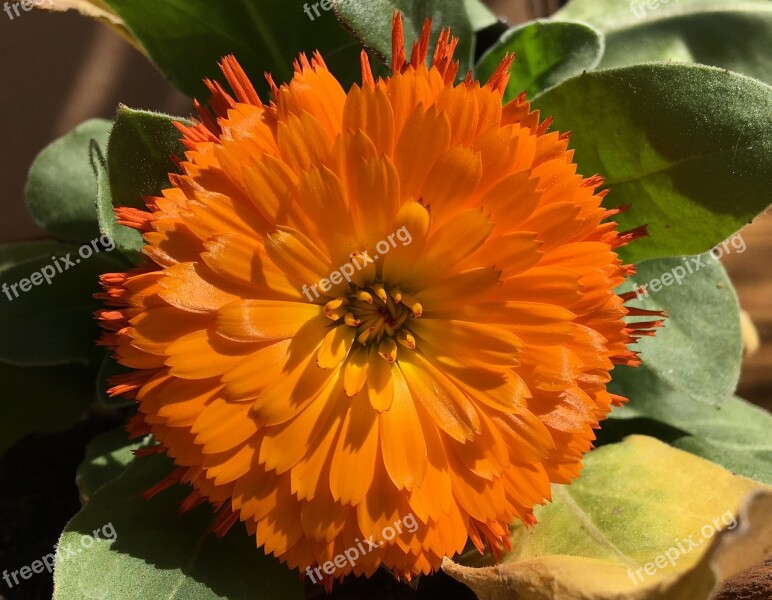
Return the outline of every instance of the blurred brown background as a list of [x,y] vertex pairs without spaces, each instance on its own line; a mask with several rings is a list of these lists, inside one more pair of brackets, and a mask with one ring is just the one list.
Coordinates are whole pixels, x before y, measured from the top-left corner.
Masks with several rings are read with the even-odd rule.
[[[0,243],[40,238],[44,234],[30,218],[24,206],[23,191],[27,169],[37,153],[47,144],[85,119],[96,117],[112,118],[119,102],[135,107],[185,115],[190,113],[190,102],[163,79],[146,59],[108,29],[74,13],[45,13],[35,10],[10,20],[5,12],[0,12],[0,182]],[[742,232],[748,248],[745,253],[729,255],[724,261],[735,282],[742,305],[750,314],[760,333],[762,345],[760,351],[746,360],[739,394],[772,410],[772,303],[772,281],[766,261],[772,259],[772,215],[766,215]],[[558,8],[559,0],[488,0],[494,11],[509,18],[513,23],[549,14]]]

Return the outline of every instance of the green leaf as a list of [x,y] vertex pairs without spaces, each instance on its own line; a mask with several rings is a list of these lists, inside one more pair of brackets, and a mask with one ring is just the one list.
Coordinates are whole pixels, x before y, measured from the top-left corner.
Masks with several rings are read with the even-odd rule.
[[395,9],[403,13],[406,46],[408,51],[419,37],[425,18],[429,17],[433,18],[432,31],[432,42],[430,46],[429,59],[433,55],[432,50],[442,27],[450,27],[453,35],[459,38],[459,46],[455,57],[460,60],[459,74],[463,76],[472,68],[473,44],[472,28],[463,0],[336,0],[336,9],[343,23],[368,47],[374,50],[388,65],[391,61],[392,43],[391,39],[392,27],[392,16]]
[[504,95],[504,101],[512,100],[525,90],[530,97],[573,76],[596,67],[603,53],[603,36],[589,26],[578,23],[547,21],[534,21],[524,26],[511,29],[482,57],[477,66],[477,75],[480,81],[487,81],[508,53],[516,53],[516,59],[511,70],[511,77]]
[[[164,478],[173,466],[169,460],[158,455],[134,460],[120,477],[102,486],[66,527],[59,548],[83,549],[77,558],[57,562],[54,600],[81,600],[85,597],[122,598],[182,598],[194,600],[247,600],[264,599],[301,600],[305,594],[297,575],[255,547],[255,542],[238,523],[222,541],[209,531],[213,521],[211,507],[203,505],[184,515],[179,515],[178,504],[190,491],[181,486],[166,492],[149,501],[142,499],[141,494]],[[98,541],[89,549],[82,548],[82,537],[97,530],[104,531],[105,525],[111,541]]]
[[616,67],[654,61],[694,62],[724,68],[757,78],[772,85],[772,63],[769,59],[769,49],[772,45],[772,6],[768,0],[742,0],[731,2],[723,0],[682,0],[656,3],[653,10],[645,0],[574,0],[553,18],[586,21],[606,33],[607,47],[601,67]]
[[183,156],[185,149],[181,142],[181,132],[172,124],[176,121],[189,124],[185,119],[148,111],[132,109],[122,105],[118,110],[107,148],[107,162],[110,188],[115,204],[146,210],[144,196],[158,196],[163,189],[170,187],[168,173],[177,171],[171,156]]
[[[772,485],[772,441],[769,436],[772,429],[772,415],[767,411],[736,396],[729,397],[718,407],[713,410],[703,406],[683,403],[673,404],[673,396],[662,393],[659,402],[669,404],[672,409],[671,423],[677,423],[690,434],[674,440],[671,444],[698,456],[705,457],[735,473]],[[651,410],[649,402],[645,401],[634,407],[626,415],[638,414],[642,416]],[[620,412],[617,416],[617,422],[621,421],[625,414]],[[661,413],[661,409],[657,406],[657,412]]]
[[153,437],[149,436],[139,440],[129,440],[129,434],[123,428],[101,435],[92,440],[87,447],[85,458],[77,470],[76,480],[80,493],[82,503],[86,504],[101,487],[119,477],[135,459],[134,453],[137,449],[151,445]]
[[631,434],[645,434],[659,438],[676,447],[712,461],[736,473],[772,485],[772,442],[769,435],[772,430],[772,414],[735,396],[730,396],[713,406],[697,402],[688,395],[670,386],[643,367],[637,371],[623,367],[620,373],[615,375],[614,385],[609,388],[618,393],[626,393],[634,397],[630,404],[613,410],[610,418],[604,422],[598,435],[598,445],[616,442]]
[[[738,302],[729,277],[720,262],[708,253],[700,256],[646,261],[635,266],[637,271],[619,291],[624,292],[638,286],[647,286],[631,304],[655,311],[666,310],[669,316],[655,337],[641,337],[634,350],[640,351],[646,369],[663,382],[697,402],[714,407],[735,391],[740,372],[742,357],[742,340]],[[641,395],[641,389],[626,389],[638,399]]]
[[64,430],[76,422],[85,412],[94,398],[93,387],[94,369],[72,364],[46,368],[13,366],[0,363],[0,379],[3,383],[0,393],[0,406],[2,413],[0,420],[0,456],[18,440],[29,434],[42,431],[51,432]]
[[534,99],[543,116],[554,115],[556,129],[574,131],[571,140],[580,174],[601,173],[613,191],[609,198],[612,205],[632,204],[631,210],[617,217],[624,230],[648,223],[650,236],[621,249],[624,259],[634,262],[661,257],[703,253],[738,230],[766,208],[772,200],[772,88],[753,79],[709,67],[668,64],[649,64],[584,74],[563,82]]
[[44,255],[49,256],[56,253],[66,252],[72,248],[69,244],[45,240],[43,241],[25,242],[2,245],[0,245],[0,272],[31,259],[37,258]]
[[92,139],[101,144],[106,144],[112,123],[100,118],[84,122],[69,133],[46,147],[37,157],[31,166],[25,190],[26,204],[35,221],[53,235],[66,240],[79,242],[93,239],[99,235],[94,205],[97,192],[89,161],[89,147]]
[[[472,588],[481,600],[512,598],[528,600],[706,600],[719,583],[766,559],[772,527],[767,514],[772,504],[772,492],[761,484],[735,475],[711,463],[645,436],[631,436],[623,442],[591,451],[585,459],[582,476],[569,486],[555,485],[552,489],[553,502],[534,511],[539,523],[533,528],[517,523],[511,529],[512,550],[495,566],[468,568],[446,560],[443,569]],[[460,564],[491,565],[490,560],[463,556]],[[737,530],[738,515],[744,526]]]
[[126,270],[126,264],[108,254],[108,248],[94,241],[94,245],[70,246],[42,244],[38,247],[42,253],[21,262],[14,262],[13,257],[18,255],[18,250],[11,246],[0,247],[0,264],[7,263],[8,267],[0,271],[0,304],[0,362],[21,366],[46,366],[73,363],[92,363],[100,359],[102,352],[94,343],[100,332],[92,314],[101,304],[91,296],[99,291],[98,278],[101,273]]
[[96,207],[100,232],[104,236],[106,236],[112,240],[117,249],[133,261],[138,260],[144,241],[140,233],[136,230],[119,224],[116,217],[109,184],[106,161],[97,143],[92,141],[91,152],[91,162],[97,182],[97,200]]
[[[733,396],[741,365],[742,345],[737,301],[728,277],[720,263],[708,254],[698,257],[647,261],[637,266],[638,273],[632,278],[637,285],[647,285],[648,298],[641,293],[641,300],[633,303],[652,310],[668,310],[669,316],[656,338],[641,338],[637,349],[642,352],[643,365],[637,368],[619,366],[614,371],[609,390],[630,398],[630,404],[614,409],[598,435],[599,444],[617,441],[634,432],[655,436],[675,446],[717,463],[735,472],[757,480],[772,483],[772,415]],[[746,248],[738,235],[726,249],[738,252]],[[656,291],[649,289],[655,280],[671,284]],[[621,291],[629,290],[633,286],[628,282]]]
[[134,370],[121,365],[110,356],[105,356],[101,364],[97,375],[96,384],[96,393],[99,404],[104,408],[110,410],[114,410],[123,408],[134,405],[134,401],[118,397],[110,397],[106,392],[111,386],[109,379],[114,376],[130,373]]
[[495,24],[500,21],[492,11],[480,0],[464,0],[465,7],[473,30],[478,31]]
[[315,4],[297,0],[172,0],[104,0],[124,21],[129,30],[142,44],[161,71],[184,93],[208,100],[209,93],[201,81],[205,77],[221,77],[216,63],[225,55],[234,53],[260,93],[267,93],[269,88],[263,76],[264,72],[271,72],[278,83],[289,80],[293,73],[292,62],[301,51],[310,53],[317,49],[321,51],[332,72],[340,78],[344,86],[354,82],[359,76],[359,45],[338,23],[332,10],[321,10],[318,17],[311,11],[312,20],[304,10],[304,4]]

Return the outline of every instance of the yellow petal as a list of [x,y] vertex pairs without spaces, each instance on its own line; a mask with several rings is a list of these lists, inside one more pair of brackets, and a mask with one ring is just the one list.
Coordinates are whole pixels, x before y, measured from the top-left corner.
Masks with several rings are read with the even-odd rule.
[[384,465],[396,488],[410,490],[422,484],[426,472],[427,452],[424,437],[412,394],[398,368],[394,370],[394,398],[391,407],[379,415],[381,446]]
[[344,366],[343,372],[345,393],[349,397],[354,396],[360,392],[366,382],[369,366],[368,353],[366,348],[361,345],[357,345],[352,351]]
[[317,361],[318,366],[323,369],[329,369],[338,366],[346,357],[351,349],[356,331],[354,328],[347,326],[337,326],[330,330],[326,335],[323,343],[320,349]]
[[277,341],[324,329],[329,322],[326,318],[321,307],[305,302],[298,302],[263,300],[244,300],[234,302],[221,308],[217,320],[217,332],[229,339],[244,342],[262,342]]
[[449,146],[451,128],[447,116],[432,108],[426,109],[422,106],[418,106],[412,112],[408,118],[395,150],[395,165],[400,175],[403,195],[416,198],[420,197],[421,186],[434,162],[439,159]]
[[342,428],[333,455],[330,473],[330,488],[335,499],[345,504],[357,505],[361,502],[370,486],[373,479],[379,443],[379,424],[376,411],[372,408],[364,394],[360,394],[353,398]]
[[437,426],[453,438],[459,441],[471,440],[479,429],[479,418],[473,405],[467,397],[434,366],[417,352],[402,352],[399,361],[399,367],[416,403],[420,403],[433,417]]
[[394,385],[393,378],[395,374],[396,367],[384,360],[376,352],[371,351],[369,359],[370,365],[368,372],[367,388],[368,398],[371,405],[376,411],[381,412],[389,410],[393,402],[394,396]]

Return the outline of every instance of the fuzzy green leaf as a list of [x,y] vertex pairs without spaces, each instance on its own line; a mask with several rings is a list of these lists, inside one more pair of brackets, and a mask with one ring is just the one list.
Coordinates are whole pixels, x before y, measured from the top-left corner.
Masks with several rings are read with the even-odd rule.
[[[599,432],[599,444],[617,441],[634,432],[655,436],[673,445],[717,463],[735,472],[757,480],[772,483],[772,415],[733,396],[740,370],[742,345],[737,301],[728,277],[720,264],[708,254],[703,256],[647,261],[639,265],[633,283],[647,286],[646,295],[630,303],[652,310],[667,309],[669,316],[656,338],[642,338],[637,346],[644,364],[637,368],[620,366],[614,370],[610,391],[629,397],[630,403],[614,410]],[[738,236],[718,252],[742,252],[746,248],[743,239]],[[630,281],[622,291],[633,286]]]
[[50,144],[37,156],[30,169],[25,191],[26,203],[33,218],[52,235],[73,242],[88,241],[98,236],[99,232],[94,205],[97,194],[96,186],[89,161],[89,150],[92,139],[102,145],[106,144],[112,123],[106,120],[95,119],[84,122],[66,135]]
[[30,246],[24,251],[30,253],[25,261],[17,261],[13,259],[20,252],[14,245],[0,247],[0,264],[6,263],[6,268],[0,270],[0,304],[0,361],[18,366],[46,366],[73,363],[95,363],[103,355],[94,343],[100,332],[92,314],[101,304],[90,296],[99,291],[98,276],[106,272],[126,270],[126,264],[110,255],[109,248],[96,242],[79,247],[43,242],[38,246],[39,253],[29,258],[34,246]]
[[525,90],[530,98],[536,94],[568,78],[596,67],[603,53],[602,35],[589,26],[578,23],[547,21],[535,21],[520,27],[511,29],[482,57],[477,66],[477,75],[480,81],[487,81],[508,53],[516,53],[516,59],[512,67],[510,80],[504,95],[504,101],[512,100]]
[[129,440],[129,434],[122,428],[111,432],[100,435],[90,442],[86,450],[86,455],[77,472],[76,480],[80,493],[82,504],[87,503],[98,489],[104,485],[118,478],[135,459],[134,452],[140,448],[151,445],[152,436],[148,436],[139,440]]
[[498,22],[498,18],[491,11],[481,0],[464,0],[465,7],[471,24],[474,31],[478,31],[495,24]]
[[263,74],[270,71],[278,83],[289,80],[293,73],[292,63],[299,53],[320,50],[332,71],[347,86],[359,77],[359,55],[361,47],[338,23],[328,1],[329,10],[319,10],[319,16],[304,11],[304,6],[315,4],[297,0],[134,0],[104,0],[124,21],[129,30],[141,43],[157,66],[180,90],[203,101],[211,95],[201,81],[204,77],[222,78],[216,63],[227,54],[235,54],[259,92],[267,94],[269,89]]
[[172,156],[182,157],[185,150],[180,140],[182,135],[174,125],[174,121],[190,123],[184,119],[163,114],[120,106],[118,110],[107,148],[107,166],[109,174],[109,185],[115,205],[146,209],[144,197],[160,195],[161,190],[170,187],[168,173],[178,171],[172,161]]
[[112,240],[118,250],[132,260],[137,260],[144,241],[140,233],[136,230],[119,224],[115,215],[108,177],[106,161],[97,143],[92,141],[91,152],[91,162],[97,182],[97,197],[96,208],[100,232],[104,236],[106,236]]
[[772,63],[769,59],[769,50],[772,45],[772,6],[768,0],[675,0],[650,3],[646,0],[573,0],[553,18],[586,21],[606,33],[607,46],[601,67],[618,67],[653,61],[694,62],[723,68],[754,77],[772,85]]
[[[164,478],[173,467],[172,462],[162,456],[152,456],[134,460],[122,475],[98,489],[85,506],[67,526],[58,547],[83,551],[76,558],[57,561],[54,600],[81,600],[85,597],[116,598],[183,598],[191,600],[250,600],[263,599],[302,600],[304,591],[297,575],[255,547],[255,542],[238,523],[224,539],[217,538],[209,529],[213,522],[212,509],[205,504],[184,515],[179,515],[178,504],[191,491],[180,486],[147,501],[140,495]],[[94,530],[105,531],[105,526],[113,541],[102,539],[87,549],[82,546],[83,535],[93,535]]]
[[[709,253],[700,256],[646,261],[635,266],[637,271],[619,291],[625,292],[636,286],[647,286],[631,304],[648,310],[667,311],[667,318],[655,337],[642,337],[635,346],[635,350],[640,352],[646,368],[659,379],[699,402],[715,406],[735,391],[740,372],[742,356],[742,340],[739,317],[739,305],[729,277],[721,264]],[[649,321],[658,317],[641,317],[634,320]],[[630,389],[630,393],[638,395],[640,390]],[[738,235],[735,240],[743,241]]]
[[0,272],[31,259],[37,258],[44,255],[49,256],[54,254],[68,251],[72,249],[72,245],[53,241],[43,240],[45,241],[24,242],[0,245]]
[[756,80],[710,67],[668,64],[649,64],[584,74],[561,83],[534,99],[543,116],[554,115],[556,129],[574,131],[571,140],[580,174],[601,173],[612,190],[610,205],[630,204],[633,208],[617,217],[623,230],[647,224],[650,236],[622,249],[622,256],[630,262],[705,252],[741,228],[770,205],[772,193],[772,88]]

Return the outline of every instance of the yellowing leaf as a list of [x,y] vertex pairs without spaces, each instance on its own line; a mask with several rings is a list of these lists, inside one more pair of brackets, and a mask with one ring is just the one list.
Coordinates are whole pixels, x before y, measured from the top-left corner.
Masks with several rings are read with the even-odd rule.
[[37,5],[39,8],[61,12],[71,10],[76,10],[84,15],[95,19],[106,25],[112,29],[131,44],[138,50],[144,54],[146,53],[139,41],[131,34],[120,17],[102,0],[52,0],[52,2],[46,2]]
[[[712,463],[645,436],[630,436],[620,443],[603,447],[588,454],[583,475],[572,486],[554,486],[552,503],[535,512],[540,523],[529,529],[517,524],[512,530],[512,551],[503,557],[501,564],[476,568],[446,560],[442,569],[471,588],[481,600],[619,600],[699,600],[707,598],[718,583],[766,559],[772,537],[772,488],[733,474]],[[465,556],[459,561],[468,565],[486,564],[478,556],[477,560]]]

